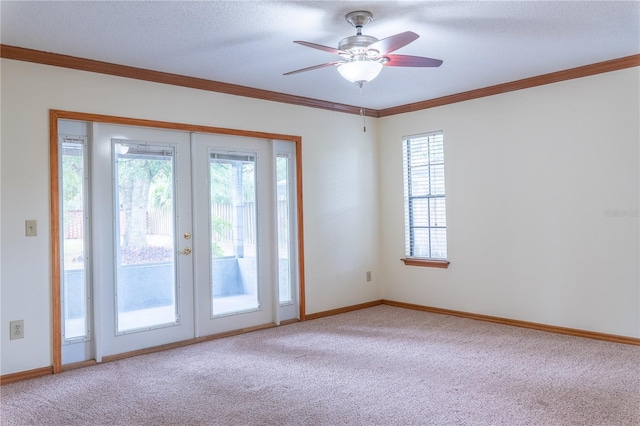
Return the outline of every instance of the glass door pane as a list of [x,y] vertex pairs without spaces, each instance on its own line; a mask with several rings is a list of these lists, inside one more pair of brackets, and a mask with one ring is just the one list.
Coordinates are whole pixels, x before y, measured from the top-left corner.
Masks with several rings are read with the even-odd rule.
[[169,146],[150,146],[145,144],[125,143],[114,143],[115,173],[114,198],[117,210],[115,224],[116,234],[116,330],[118,334],[178,323],[175,237],[174,174],[174,148]]
[[212,317],[240,312],[244,312],[258,309],[260,305],[258,286],[257,266],[256,181],[256,154],[233,154],[210,152],[210,196],[211,214],[210,227],[211,249],[211,273]]

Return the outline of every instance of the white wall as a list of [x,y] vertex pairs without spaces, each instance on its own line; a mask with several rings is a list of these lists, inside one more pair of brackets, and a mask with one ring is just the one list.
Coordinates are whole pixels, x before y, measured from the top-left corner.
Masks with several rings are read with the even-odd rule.
[[[377,120],[369,120],[367,133],[363,135],[361,118],[350,115],[3,59],[1,63],[0,228],[1,258],[0,375],[51,365],[48,109],[56,109],[297,135],[303,137],[304,201],[307,314],[382,298],[640,338],[639,217],[608,217],[604,212],[634,213],[639,207],[640,68],[634,68]],[[450,267],[446,270],[404,266],[400,261],[404,248],[401,154],[401,136],[442,129],[445,137],[449,251]],[[8,322],[17,319],[25,319],[25,339],[9,341]],[[38,237],[24,237],[24,219],[38,219]],[[373,271],[373,283],[365,283],[366,270]]]
[[[369,120],[368,133],[362,133],[362,119],[357,116],[97,74],[1,59],[1,228],[1,313],[0,317],[1,375],[52,365],[51,338],[50,280],[48,110],[55,109],[296,135],[302,136],[304,217],[307,314],[378,299],[382,296],[379,289],[378,223],[376,126],[374,120]],[[24,319],[25,339],[9,341],[9,320]],[[24,237],[25,219],[37,219],[38,237]],[[367,270],[373,271],[374,282],[367,283],[364,276]],[[354,104],[360,98],[354,86]]]
[[[379,142],[382,257],[384,276],[383,298],[424,305],[640,338],[639,218],[640,68],[628,69],[381,119],[378,124]],[[445,151],[449,269],[441,269],[404,266],[399,260],[404,254],[404,245],[401,142],[403,136],[437,130],[444,131]]]

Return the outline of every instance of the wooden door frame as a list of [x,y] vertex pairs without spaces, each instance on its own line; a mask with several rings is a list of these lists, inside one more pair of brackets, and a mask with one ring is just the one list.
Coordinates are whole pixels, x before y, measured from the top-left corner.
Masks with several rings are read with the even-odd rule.
[[305,321],[304,253],[302,193],[302,138],[298,136],[197,125],[95,114],[51,109],[49,113],[50,148],[49,152],[50,180],[51,277],[52,329],[53,356],[52,365],[54,374],[62,372],[62,341],[61,318],[61,260],[60,197],[59,180],[60,176],[59,161],[58,120],[63,119],[80,121],[144,127],[192,132],[237,136],[286,141],[294,143],[295,151],[296,169],[295,173],[296,183],[298,250],[298,267],[299,317],[301,321]]

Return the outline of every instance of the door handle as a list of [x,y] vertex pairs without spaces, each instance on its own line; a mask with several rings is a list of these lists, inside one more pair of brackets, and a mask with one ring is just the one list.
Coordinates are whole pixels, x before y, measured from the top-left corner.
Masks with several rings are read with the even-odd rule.
[[189,255],[192,253],[192,249],[190,247],[186,247],[181,251],[179,252],[180,254]]

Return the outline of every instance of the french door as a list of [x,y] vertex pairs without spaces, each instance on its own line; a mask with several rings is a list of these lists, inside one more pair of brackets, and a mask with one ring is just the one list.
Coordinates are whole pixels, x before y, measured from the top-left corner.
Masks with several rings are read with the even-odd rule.
[[198,232],[195,242],[197,251],[196,272],[198,287],[197,307],[198,311],[197,335],[205,335],[272,322],[274,318],[274,302],[272,280],[272,262],[270,246],[272,229],[271,225],[273,205],[271,193],[268,189],[273,169],[269,159],[269,145],[265,140],[210,134],[193,134],[194,168],[195,219]]
[[[96,123],[87,123],[91,137],[61,136],[62,189],[61,216],[64,231],[62,268],[63,364],[94,358],[99,361],[104,357],[208,335],[270,323],[297,317],[297,293],[295,239],[295,189],[292,143],[263,139]],[[84,204],[81,241],[71,239],[74,208]],[[83,197],[74,196],[73,183],[83,180],[79,170],[84,171]],[[84,316],[78,318],[68,313],[82,311]],[[77,247],[86,247],[82,254],[74,253]]]
[[93,131],[94,149],[92,159],[94,204],[92,222],[93,253],[94,265],[93,285],[96,296],[96,309],[97,358],[191,338],[194,334],[192,243],[190,236],[193,232],[191,198],[190,140],[189,133],[124,126],[96,124]]

